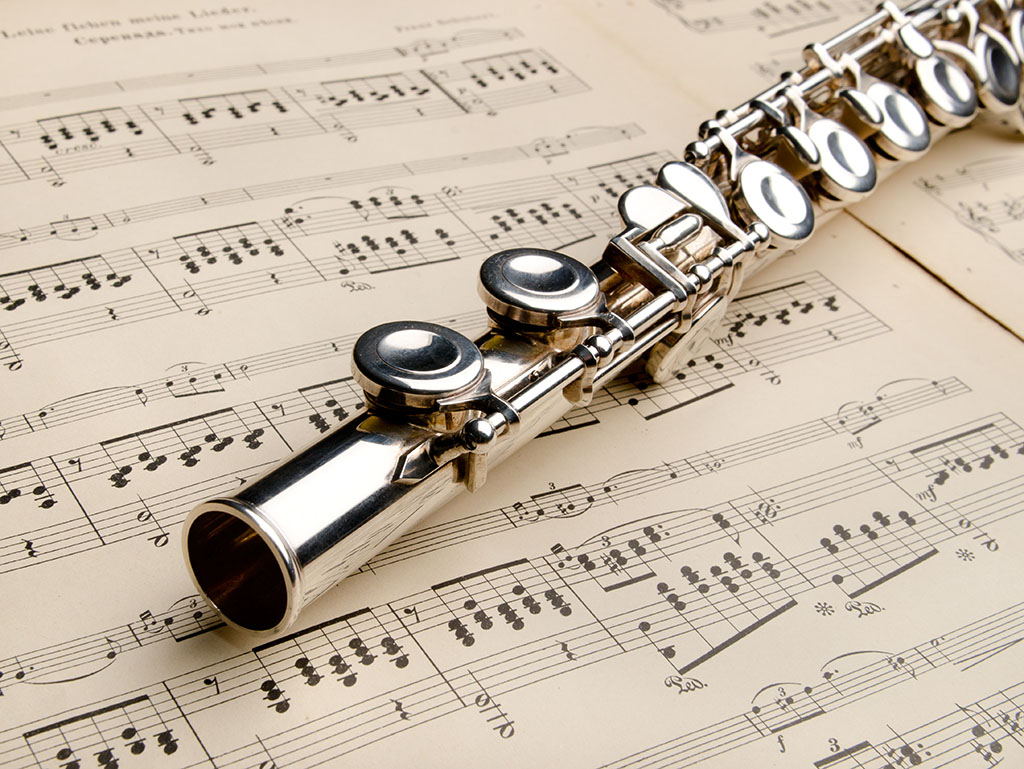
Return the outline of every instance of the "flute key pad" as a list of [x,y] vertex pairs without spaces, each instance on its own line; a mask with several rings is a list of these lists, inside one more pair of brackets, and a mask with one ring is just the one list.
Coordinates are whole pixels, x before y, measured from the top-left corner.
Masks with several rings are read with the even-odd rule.
[[837,199],[849,202],[863,198],[874,189],[877,181],[877,174],[873,156],[863,141],[842,124],[828,118],[815,120],[809,127],[809,134],[821,151],[820,183],[826,193]]
[[542,249],[520,248],[500,252],[485,260],[480,271],[479,292],[493,319],[548,331],[557,325],[585,316],[591,316],[604,307],[604,299],[597,277],[589,267],[566,255]]
[[486,370],[482,354],[472,340],[453,330],[433,323],[414,321],[399,321],[379,325],[361,335],[354,346],[352,364],[354,378],[364,390],[370,403],[388,408],[420,410],[435,408],[441,400],[452,398],[460,393],[473,391],[482,381]]
[[882,154],[891,159],[898,160],[909,160],[926,151],[931,144],[931,134],[927,116],[917,101],[902,89],[884,80],[870,77],[870,82],[866,84],[865,92],[881,109],[883,120],[871,141]]
[[804,189],[790,174],[769,161],[756,160],[744,166],[739,175],[738,184],[738,198],[751,219],[762,222],[767,226],[772,235],[771,244],[779,246],[793,246],[810,237],[814,228],[814,215],[810,200]]
[[965,125],[971,121],[977,113],[979,106],[978,93],[970,77],[958,66],[943,54],[937,53],[915,62],[914,70],[925,110],[929,117],[937,123],[955,128]]
[[975,53],[984,66],[986,73],[986,83],[981,96],[984,106],[997,112],[1019,107],[1021,100],[1021,61],[1010,41],[996,30],[985,28],[983,34],[979,34],[975,49]]

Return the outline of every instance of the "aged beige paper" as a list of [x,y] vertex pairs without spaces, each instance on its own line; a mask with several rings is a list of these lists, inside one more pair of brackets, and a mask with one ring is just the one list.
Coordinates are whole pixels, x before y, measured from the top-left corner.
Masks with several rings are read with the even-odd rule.
[[[848,214],[744,286],[710,345],[668,386],[626,376],[492,473],[485,488],[432,517],[310,608],[293,633],[260,641],[226,631],[194,593],[178,550],[182,518],[197,500],[236,486],[362,407],[347,363],[354,338],[370,325],[403,316],[439,321],[470,333],[485,321],[474,283],[480,260],[498,249],[535,244],[593,260],[616,227],[614,201],[627,186],[649,181],[724,96],[713,77],[673,74],[715,59],[728,44],[750,51],[726,66],[762,82],[755,65],[780,41],[827,33],[864,11],[854,2],[818,10],[733,3],[607,4],[588,16],[574,5],[262,3],[239,6],[7,3],[0,27],[0,111],[0,528],[0,765],[43,769],[368,766],[767,766],[833,769],[994,764],[1021,760],[1024,462],[1023,345]],[[737,79],[729,102],[749,94]]]
[[[963,296],[1019,335],[1024,337],[1024,306],[1021,301],[1024,284],[1024,210],[1021,181],[1024,176],[1024,146],[1007,127],[991,124],[975,130],[960,132],[938,144],[919,164],[903,170],[887,183],[881,194],[857,206],[853,214],[902,249]],[[930,221],[930,227],[914,226],[919,217]]]

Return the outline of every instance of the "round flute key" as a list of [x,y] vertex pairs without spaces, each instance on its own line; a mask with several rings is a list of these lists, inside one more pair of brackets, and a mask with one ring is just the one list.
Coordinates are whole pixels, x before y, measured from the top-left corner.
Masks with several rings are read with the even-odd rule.
[[432,409],[439,400],[470,390],[482,380],[485,370],[482,354],[472,341],[456,331],[428,322],[400,321],[379,325],[361,335],[354,346],[352,364],[354,377],[366,393],[368,400],[377,405],[403,409]]
[[751,218],[763,222],[772,234],[771,244],[780,247],[797,245],[812,234],[814,226],[814,215],[810,200],[803,187],[788,173],[770,161],[754,160],[745,164],[738,175],[739,201]]
[[481,266],[480,273],[479,293],[493,316],[500,320],[507,320],[519,325],[548,329],[555,327],[560,321],[590,315],[603,307],[604,299],[597,277],[589,267],[566,255],[542,249],[519,248],[500,252],[487,259]]
[[1009,40],[995,30],[990,30],[985,34],[979,35],[975,50],[979,60],[984,64],[987,76],[985,87],[980,95],[982,102],[987,108],[999,111],[1004,111],[1018,106],[1021,99],[1021,61]]
[[866,82],[865,92],[881,109],[883,120],[876,133],[871,138],[872,144],[885,156],[894,160],[910,160],[926,151],[930,145],[931,137],[927,116],[918,102],[904,90],[887,81],[871,77],[870,82]]
[[923,99],[925,112],[938,124],[956,128],[965,125],[973,119],[979,108],[978,93],[971,78],[958,66],[942,54],[936,53],[928,57],[917,60],[914,69]]
[[821,160],[819,183],[826,193],[839,200],[851,202],[861,199],[873,190],[877,181],[876,166],[871,152],[861,139],[845,126],[829,118],[815,119],[809,127],[808,134],[819,148]]

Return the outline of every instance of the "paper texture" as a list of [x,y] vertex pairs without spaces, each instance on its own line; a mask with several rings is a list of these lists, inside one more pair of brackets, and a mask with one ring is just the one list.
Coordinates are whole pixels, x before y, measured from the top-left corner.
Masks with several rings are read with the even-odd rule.
[[[888,184],[880,197],[857,205],[853,214],[906,252],[959,293],[1018,335],[1024,338],[1024,312],[1020,300],[1024,279],[1024,202],[1021,195],[1022,157],[1017,147],[1007,145],[1005,130],[990,125],[949,137],[915,167],[904,169]],[[914,227],[907,212],[922,214],[940,225],[935,227]]]
[[[709,346],[668,386],[622,378],[490,475],[486,487],[434,515],[308,609],[295,632],[261,642],[223,629],[188,582],[179,546],[181,522],[194,503],[242,483],[363,405],[348,368],[352,341],[370,325],[400,318],[435,320],[469,332],[486,322],[474,285],[480,260],[503,247],[554,247],[592,261],[616,227],[616,196],[651,179],[716,108],[753,95],[769,66],[864,14],[864,3],[778,6],[728,2],[545,5],[264,2],[243,6],[6,3],[0,29],[3,81],[0,168],[0,597],[0,765],[43,769],[333,766],[788,767],[835,769],[1016,765],[1024,760],[1021,560],[1024,502],[1024,345],[873,232],[921,258],[935,240],[969,239],[988,290],[965,282],[959,290],[1014,329],[1014,240],[934,211],[1013,198],[1012,182],[948,181],[988,157],[1024,158],[1014,140],[959,137],[891,183],[888,218],[869,205],[834,220],[743,289]],[[952,283],[964,277],[946,263],[927,264]]]

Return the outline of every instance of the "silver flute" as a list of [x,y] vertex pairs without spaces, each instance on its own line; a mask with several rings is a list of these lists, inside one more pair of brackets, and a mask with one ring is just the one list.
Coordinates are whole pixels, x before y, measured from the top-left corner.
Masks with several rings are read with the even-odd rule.
[[617,200],[623,230],[610,240],[600,260],[590,266],[551,250],[519,248],[496,253],[481,264],[479,289],[491,327],[475,341],[441,325],[415,321],[388,322],[363,333],[353,348],[352,369],[368,408],[232,494],[202,502],[190,514],[184,526],[184,549],[189,571],[200,592],[230,626],[263,634],[287,629],[306,606],[464,488],[475,491],[485,482],[488,470],[635,363],[645,359],[647,373],[658,383],[674,377],[718,324],[746,278],[812,235],[816,222],[870,193],[884,174],[924,153],[938,137],[973,120],[981,109],[1019,132],[1024,126],[1021,83],[1024,54],[1024,10],[1017,0],[921,0],[901,9],[888,0],[876,12],[826,42],[804,48],[806,66],[749,101],[704,123],[680,160],[663,165],[654,183],[630,188]]

